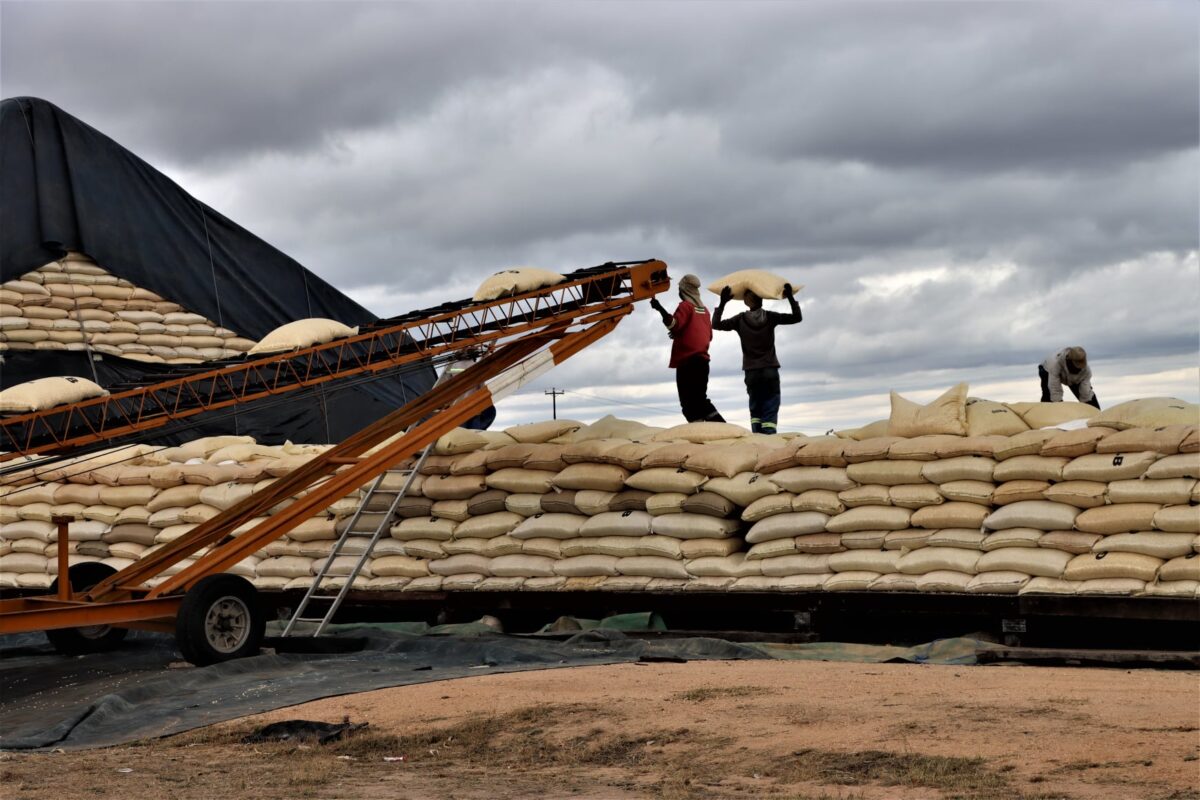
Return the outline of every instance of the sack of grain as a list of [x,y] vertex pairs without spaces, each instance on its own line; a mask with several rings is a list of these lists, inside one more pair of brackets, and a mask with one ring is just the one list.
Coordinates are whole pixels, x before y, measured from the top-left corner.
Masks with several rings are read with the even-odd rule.
[[515,494],[544,494],[551,491],[554,487],[554,479],[557,473],[548,471],[536,470],[529,470],[522,468],[504,468],[486,475],[481,482],[488,488],[496,489]]
[[480,555],[460,554],[430,561],[428,565],[431,574],[445,576],[467,574],[485,576],[489,575],[491,560]]
[[1098,414],[1098,410],[1089,404],[1069,401],[1061,402],[1031,402],[1006,404],[1009,408],[1019,415],[1026,424],[1032,429],[1050,428],[1080,419],[1088,419]]
[[568,466],[554,477],[553,485],[560,489],[586,490],[616,492],[625,488],[626,479],[630,477],[629,472],[621,467],[609,464],[576,463]]
[[932,483],[939,484],[962,480],[993,481],[994,471],[997,466],[997,462],[990,458],[967,456],[962,456],[950,459],[933,461],[923,463],[921,470],[921,475],[924,480]]
[[0,392],[0,414],[18,414],[31,412],[107,395],[108,391],[87,379],[71,376],[41,378],[12,386]]
[[290,351],[330,342],[336,339],[357,335],[359,328],[347,326],[337,321],[323,318],[309,318],[285,324],[274,329],[248,350],[248,355],[263,355]]
[[978,529],[964,528],[945,528],[938,530],[931,530],[924,543],[927,547],[955,547],[975,551],[980,551],[987,535]]
[[1166,581],[1200,581],[1200,557],[1195,553],[1172,558],[1161,566],[1158,573],[1159,580]]
[[942,504],[945,500],[936,486],[927,483],[919,484],[894,485],[890,487],[888,492],[891,505],[914,510],[929,506]]
[[540,513],[523,520],[510,534],[513,538],[520,539],[540,538],[567,539],[579,536],[582,525],[590,518],[579,515],[563,514],[548,514]]
[[390,532],[391,537],[402,541],[421,540],[446,541],[452,538],[458,523],[433,517],[403,519],[400,523],[391,527]]
[[729,556],[719,557],[705,557],[687,561],[685,565],[687,571],[692,575],[699,577],[728,577],[739,578],[762,574],[762,560],[749,560],[744,553],[735,553]]
[[1153,527],[1161,531],[1200,534],[1200,506],[1194,505],[1175,505],[1163,507],[1153,515]]
[[1059,483],[1046,487],[1042,494],[1044,499],[1054,502],[1067,504],[1082,509],[1094,508],[1105,505],[1109,484],[1096,481],[1086,481],[1074,480]]
[[[852,508],[828,520],[825,527],[828,531],[836,533],[866,530],[898,530],[908,528],[912,512],[907,509],[884,506],[863,506]],[[759,526],[776,518],[770,518],[758,524]]]
[[1076,556],[1070,561],[1064,571],[1064,579],[1075,581],[1083,581],[1095,579],[1133,579],[1143,581],[1152,581],[1163,563],[1162,559],[1140,554],[1115,552],[1115,553],[1084,554]]
[[1074,526],[1077,530],[1104,535],[1152,529],[1154,517],[1161,507],[1157,504],[1139,503],[1123,503],[1084,510],[1076,517]]
[[704,515],[680,513],[652,517],[652,533],[682,539],[721,538],[731,536],[738,531],[740,524],[739,520],[721,519]]
[[722,518],[733,516],[737,510],[737,506],[726,498],[715,493],[703,491],[686,497],[680,509],[686,513],[702,514]]
[[1005,445],[1011,437],[995,435],[974,435],[965,437],[943,437],[943,442],[938,445],[936,449],[937,459],[946,459],[964,456],[975,456],[993,458],[997,447]]
[[1121,430],[1132,428],[1158,428],[1176,425],[1196,425],[1200,417],[1200,406],[1175,398],[1145,398],[1129,401],[1105,409],[1088,420],[1088,427],[1103,427]]
[[739,551],[742,546],[742,542],[735,538],[724,538],[720,539],[696,539],[680,540],[680,551],[683,559],[694,559],[706,557],[723,557]]
[[586,537],[621,536],[631,536],[638,537],[651,534],[653,516],[646,512],[627,511],[625,512],[606,512],[587,518],[579,530],[579,535]]
[[744,562],[745,564],[760,568],[763,575],[774,577],[781,577],[790,575],[813,574],[826,575],[832,572],[830,565],[830,560],[835,555],[800,553]]
[[1188,453],[1164,457],[1159,459],[1147,467],[1144,474],[1145,478],[1154,480],[1174,478],[1200,478],[1200,453]]
[[566,577],[614,576],[619,574],[616,566],[618,561],[618,557],[603,555],[582,555],[565,558],[552,562],[555,574]]
[[967,437],[945,434],[932,434],[903,439],[893,444],[889,449],[887,459],[899,461],[933,461],[942,457],[938,453],[951,449],[955,444],[963,442]]
[[1041,454],[1042,446],[1061,432],[1055,429],[1046,430],[1032,430],[1001,439],[994,445],[991,457],[998,461],[1021,455]]
[[1009,528],[993,532],[987,535],[981,544],[979,548],[985,552],[1008,548],[1037,548],[1044,532],[1037,529],[1017,527],[1019,528]]
[[1042,548],[1055,549],[1074,554],[1081,554],[1091,552],[1095,544],[1102,539],[1101,535],[1074,531],[1052,531],[1044,533],[1038,541],[1038,546]]
[[1064,470],[1070,459],[1037,455],[1025,455],[1011,458],[997,464],[993,472],[993,479],[998,482],[1022,480],[1053,481],[1058,481],[1062,479]]
[[769,513],[761,513],[770,507],[770,503],[774,500],[776,504],[790,500],[791,510],[799,512],[808,511],[815,511],[832,516],[842,513],[848,507],[841,500],[836,492],[822,489],[813,489],[802,492],[794,497],[787,493],[782,493],[761,498],[750,505],[742,515],[743,520],[749,520],[748,516],[755,505],[760,504],[758,513],[762,516],[769,516]]
[[[784,288],[790,281],[765,270],[757,269],[745,269],[728,274],[710,284],[707,290],[719,296],[725,288],[729,288],[734,299],[743,300],[746,292],[750,291],[762,299],[783,299]],[[802,284],[792,283],[793,292],[798,292],[803,288]]]
[[720,422],[691,422],[672,427],[655,434],[652,440],[668,442],[688,442],[696,444],[703,444],[738,439],[748,436],[750,432],[744,428],[730,423]]
[[896,564],[897,571],[908,574],[920,574],[948,570],[963,574],[976,574],[978,561],[981,557],[981,553],[961,548],[947,547],[924,547],[901,555]]
[[556,419],[534,423],[522,424],[505,429],[503,432],[519,443],[526,444],[542,444],[574,432],[583,427],[583,423],[576,420],[564,419]]
[[636,421],[619,419],[611,415],[607,415],[593,423],[576,431],[574,438],[574,442],[584,442],[592,440],[615,440],[642,441],[648,438],[660,430]]
[[1181,478],[1157,480],[1143,479],[1115,481],[1107,485],[1107,495],[1109,502],[1116,504],[1121,503],[1155,503],[1161,505],[1187,505],[1198,481],[1190,478]]
[[932,572],[918,575],[916,582],[918,592],[944,593],[966,592],[974,575],[948,570],[937,570]]
[[994,483],[981,481],[967,480],[945,482],[936,488],[944,498],[951,501],[976,503],[985,506],[990,506],[993,502],[993,495],[997,488]]
[[467,538],[490,539],[507,535],[523,522],[524,518],[517,514],[505,510],[477,516],[472,516],[458,524],[454,531],[454,538]]
[[1177,454],[1183,441],[1196,429],[1196,425],[1174,425],[1154,429],[1140,428],[1132,428],[1116,432],[1097,442],[1096,453],[1142,452],[1151,451],[1164,455]]
[[1168,559],[1193,554],[1192,546],[1194,539],[1193,534],[1183,533],[1136,532],[1138,533],[1120,533],[1106,536],[1093,547],[1093,552],[1121,552],[1138,553],[1164,559]]
[[1097,481],[1105,483],[1130,480],[1140,477],[1158,458],[1157,453],[1149,452],[1117,453],[1113,456],[1108,453],[1094,453],[1090,456],[1081,456],[1072,459],[1062,471],[1063,480],[1072,481]]
[[900,437],[890,436],[885,435],[866,438],[854,441],[848,442],[843,445],[842,456],[849,464],[887,459],[891,447],[906,440]]
[[767,477],[754,473],[745,472],[731,478],[711,478],[703,485],[706,491],[714,492],[728,499],[740,507],[747,507],[757,499],[780,491],[780,487]]
[[992,571],[974,576],[967,584],[966,591],[973,594],[1017,594],[1031,579],[1030,575],[1016,571]]
[[1034,500],[1017,502],[1003,507],[991,513],[983,522],[983,527],[990,530],[997,530],[1016,527],[1033,528],[1046,531],[1071,529],[1080,512],[1077,508],[1065,504]]
[[849,463],[844,456],[844,451],[847,445],[847,441],[832,437],[804,439],[794,455],[795,462],[800,466],[829,467],[844,467]]
[[776,472],[769,476],[770,481],[785,491],[798,494],[810,490],[825,490],[838,492],[848,490],[856,486],[856,482],[847,473],[846,468],[802,466],[789,468]]
[[839,537],[840,542],[844,549],[875,550],[883,550],[887,535],[892,531],[882,530],[868,530],[841,533]]
[[888,434],[892,436],[913,437],[934,434],[967,435],[966,408],[967,384],[961,383],[947,391],[927,405],[921,405],[908,400],[895,392],[891,392],[891,414],[889,420]]
[[866,591],[870,585],[880,578],[880,573],[868,571],[847,571],[833,574],[823,582],[821,589],[828,592],[855,591]]
[[526,554],[517,554],[501,556],[491,559],[489,567],[490,574],[500,577],[553,577],[556,573],[554,559]]
[[976,570],[980,573],[1009,571],[1023,573],[1027,575],[1054,578],[1061,578],[1067,565],[1073,559],[1070,553],[1042,548],[1002,548],[983,554],[976,563]]
[[[1178,597],[1195,598],[1200,587],[1200,580],[1164,580],[1160,577],[1157,581],[1146,584],[1143,592],[1145,596],[1165,597]],[[1162,570],[1168,565],[1164,565],[1160,572],[1161,577]]]
[[791,538],[800,535],[824,532],[830,519],[827,515],[816,512],[790,512],[770,516],[755,523],[746,534],[745,538],[748,543],[755,544],[776,539]]
[[517,267],[496,272],[486,279],[477,289],[473,297],[474,301],[481,302],[522,294],[561,283],[566,280],[564,276],[552,271],[534,267]]
[[[897,568],[901,555],[898,551],[876,550],[848,550],[827,556],[828,570],[836,573],[852,571],[868,571],[883,574],[898,572]],[[766,569],[764,564],[764,574]]]
[[625,485],[631,488],[659,494],[664,493],[675,493],[690,494],[699,490],[709,479],[699,473],[680,468],[656,467],[641,470],[630,475],[625,481]]
[[946,528],[978,528],[989,515],[989,508],[976,503],[958,502],[951,502],[938,505],[924,507],[912,512],[909,523],[912,527],[929,529]]

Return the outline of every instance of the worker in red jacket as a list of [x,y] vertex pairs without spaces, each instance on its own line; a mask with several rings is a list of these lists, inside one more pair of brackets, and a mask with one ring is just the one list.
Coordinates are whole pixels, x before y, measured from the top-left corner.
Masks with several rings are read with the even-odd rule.
[[675,369],[678,394],[683,415],[688,422],[701,421],[725,422],[708,397],[707,390],[710,368],[709,345],[712,338],[712,326],[709,312],[701,300],[699,279],[695,275],[687,274],[679,281],[678,289],[681,300],[673,315],[668,313],[655,297],[650,305],[659,312],[673,342],[669,367]]

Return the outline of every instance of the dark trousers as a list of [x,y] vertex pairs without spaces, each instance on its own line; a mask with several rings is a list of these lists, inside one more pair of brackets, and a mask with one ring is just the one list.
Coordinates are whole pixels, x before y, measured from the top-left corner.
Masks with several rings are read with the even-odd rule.
[[751,421],[751,430],[756,433],[773,434],[777,433],[777,418],[781,400],[779,372],[778,368],[760,368],[745,370],[745,382],[748,392]]
[[678,394],[682,412],[687,422],[702,421],[725,421],[707,396],[707,389],[710,367],[710,360],[698,355],[684,360],[676,369],[676,378]]
[[481,430],[487,430],[495,420],[497,413],[494,406],[489,405],[486,409],[476,416],[461,425],[464,429]]
[[[1040,364],[1038,370],[1041,386],[1041,402],[1051,402],[1048,371]],[[1101,408],[1097,396],[1093,392],[1093,397],[1087,401],[1081,401],[1092,405],[1097,409]],[[1077,387],[1067,384],[1078,401],[1080,399]]]

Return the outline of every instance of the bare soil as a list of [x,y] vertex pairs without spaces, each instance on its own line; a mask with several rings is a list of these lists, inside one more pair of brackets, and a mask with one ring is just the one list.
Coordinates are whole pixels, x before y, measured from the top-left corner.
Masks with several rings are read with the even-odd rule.
[[[1193,672],[801,662],[698,662],[574,668],[462,679],[325,699],[165,739],[97,751],[0,755],[0,796],[7,798],[342,798],[346,800],[473,798],[775,798],[1029,800],[1064,798],[1083,800],[1200,800],[1200,674]],[[266,723],[289,719],[339,721],[347,716],[370,727],[335,744],[241,743],[245,736]]]

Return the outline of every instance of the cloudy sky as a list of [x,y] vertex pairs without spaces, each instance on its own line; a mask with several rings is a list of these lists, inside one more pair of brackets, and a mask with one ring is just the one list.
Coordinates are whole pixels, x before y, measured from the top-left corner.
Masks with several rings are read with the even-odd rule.
[[[1200,13],[1195,3],[744,2],[439,3],[0,3],[0,89],[5,97],[32,95],[50,100],[137,152],[206,202],[267,239],[383,316],[467,295],[491,271],[523,263],[565,271],[606,261],[662,257],[676,276],[695,271],[705,283],[731,270],[762,266],[802,284],[803,324],[779,331],[784,400],[780,427],[816,432],[886,417],[890,388],[922,400],[963,379],[975,395],[1001,400],[1037,399],[1036,362],[1074,343],[1088,348],[1103,403],[1156,394],[1200,400],[1200,156]],[[566,388],[559,413],[587,420],[608,412],[664,424],[679,421],[666,335],[653,311],[641,308],[614,334],[501,406],[500,425],[549,416],[544,387]],[[736,335],[715,334],[711,396],[730,421],[747,422]]]

